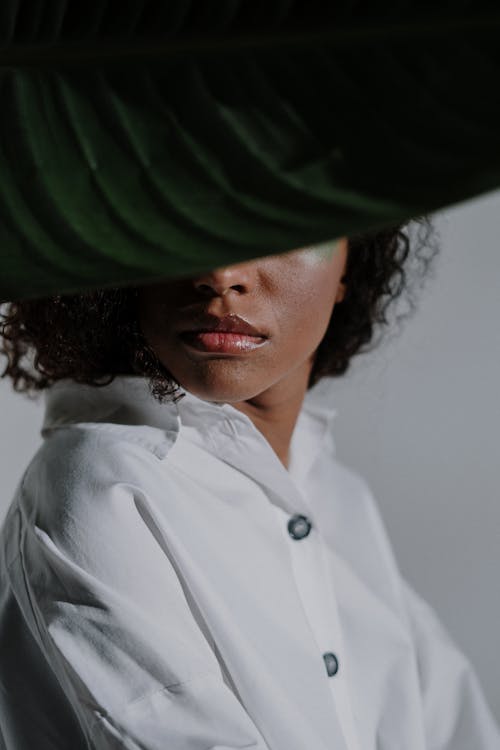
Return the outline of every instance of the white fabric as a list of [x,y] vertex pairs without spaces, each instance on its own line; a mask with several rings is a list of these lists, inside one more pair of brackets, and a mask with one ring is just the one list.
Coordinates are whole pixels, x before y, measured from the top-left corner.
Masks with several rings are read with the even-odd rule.
[[[432,611],[401,578],[372,495],[363,480],[336,460],[332,432],[331,386],[324,380],[308,392],[294,431],[288,471],[250,419],[229,404],[212,404],[189,393],[176,404],[155,402],[143,377],[121,376],[108,386],[95,388],[61,380],[47,392],[43,442],[21,479],[2,531],[0,550],[0,741],[6,750],[117,750],[237,750],[500,750],[500,733],[490,713],[474,673]],[[294,514],[305,515],[312,525],[309,535],[294,540],[286,527]],[[328,677],[323,655],[331,651],[338,658],[339,672]]]

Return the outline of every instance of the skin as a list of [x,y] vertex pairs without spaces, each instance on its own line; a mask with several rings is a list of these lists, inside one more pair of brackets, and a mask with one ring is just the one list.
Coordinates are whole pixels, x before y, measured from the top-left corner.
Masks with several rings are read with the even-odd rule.
[[[342,278],[345,271],[348,251],[347,237],[335,241],[216,269],[192,278],[159,283],[140,287],[138,299],[138,313],[141,329],[151,348],[182,388],[205,400],[230,404],[247,415],[267,440],[284,466],[288,469],[289,449],[292,435],[306,392],[315,352],[326,332],[335,304],[343,299],[345,288]],[[232,313],[240,315],[269,337],[266,345],[247,354],[229,355],[200,353],[187,349],[179,338],[179,333],[191,315],[200,310],[220,316]]]

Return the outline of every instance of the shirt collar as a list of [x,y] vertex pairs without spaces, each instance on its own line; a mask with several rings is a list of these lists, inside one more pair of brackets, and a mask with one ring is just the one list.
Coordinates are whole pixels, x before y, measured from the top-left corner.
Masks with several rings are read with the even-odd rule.
[[[117,432],[143,443],[160,458],[165,457],[181,431],[209,447],[221,457],[242,468],[246,468],[245,457],[238,455],[238,445],[227,439],[231,436],[246,440],[250,450],[269,450],[272,472],[279,460],[266,440],[248,416],[228,403],[217,403],[204,400],[187,391],[182,391],[185,395],[176,402],[168,401],[161,404],[151,395],[147,378],[137,375],[118,375],[110,384],[103,386],[90,386],[67,379],[59,380],[45,392],[45,412],[40,434],[45,437],[58,428],[74,424],[105,423],[113,426]],[[336,412],[333,402],[332,378],[326,377],[306,392],[291,441],[289,474],[299,487],[305,480],[315,461],[327,452],[330,457],[335,450],[331,425]]]

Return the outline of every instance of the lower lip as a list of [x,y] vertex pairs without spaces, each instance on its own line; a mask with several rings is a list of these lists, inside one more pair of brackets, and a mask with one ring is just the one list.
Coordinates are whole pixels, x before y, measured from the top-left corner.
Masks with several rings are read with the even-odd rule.
[[260,347],[268,340],[264,337],[247,335],[235,333],[219,332],[185,332],[181,334],[181,339],[191,347],[200,351],[209,352],[231,354],[240,354],[255,350]]

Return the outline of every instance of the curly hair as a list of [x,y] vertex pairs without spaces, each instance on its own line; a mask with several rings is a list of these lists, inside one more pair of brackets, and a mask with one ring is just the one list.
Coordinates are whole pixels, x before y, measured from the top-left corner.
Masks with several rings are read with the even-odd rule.
[[[71,295],[58,295],[36,300],[23,300],[6,303],[6,311],[0,314],[0,352],[8,359],[1,377],[11,377],[15,391],[32,395],[64,378],[95,386],[106,386],[118,375],[140,374],[149,378],[151,393],[160,402],[171,397],[174,401],[183,396],[179,384],[158,359],[139,329],[136,303],[138,287],[99,289]],[[407,310],[396,319],[406,318],[415,308],[415,282],[425,279],[437,248],[429,240],[435,230],[428,217],[422,216],[412,220],[419,229],[415,243],[411,242],[407,224],[401,224],[373,232],[349,236],[346,270],[343,279],[346,290],[344,299],[335,305],[327,330],[316,351],[308,385],[308,389],[325,376],[339,376],[346,372],[354,354],[368,351],[367,345],[373,340],[375,328],[389,323],[387,315],[389,305],[406,290]],[[408,272],[412,261],[415,273],[410,276]]]

